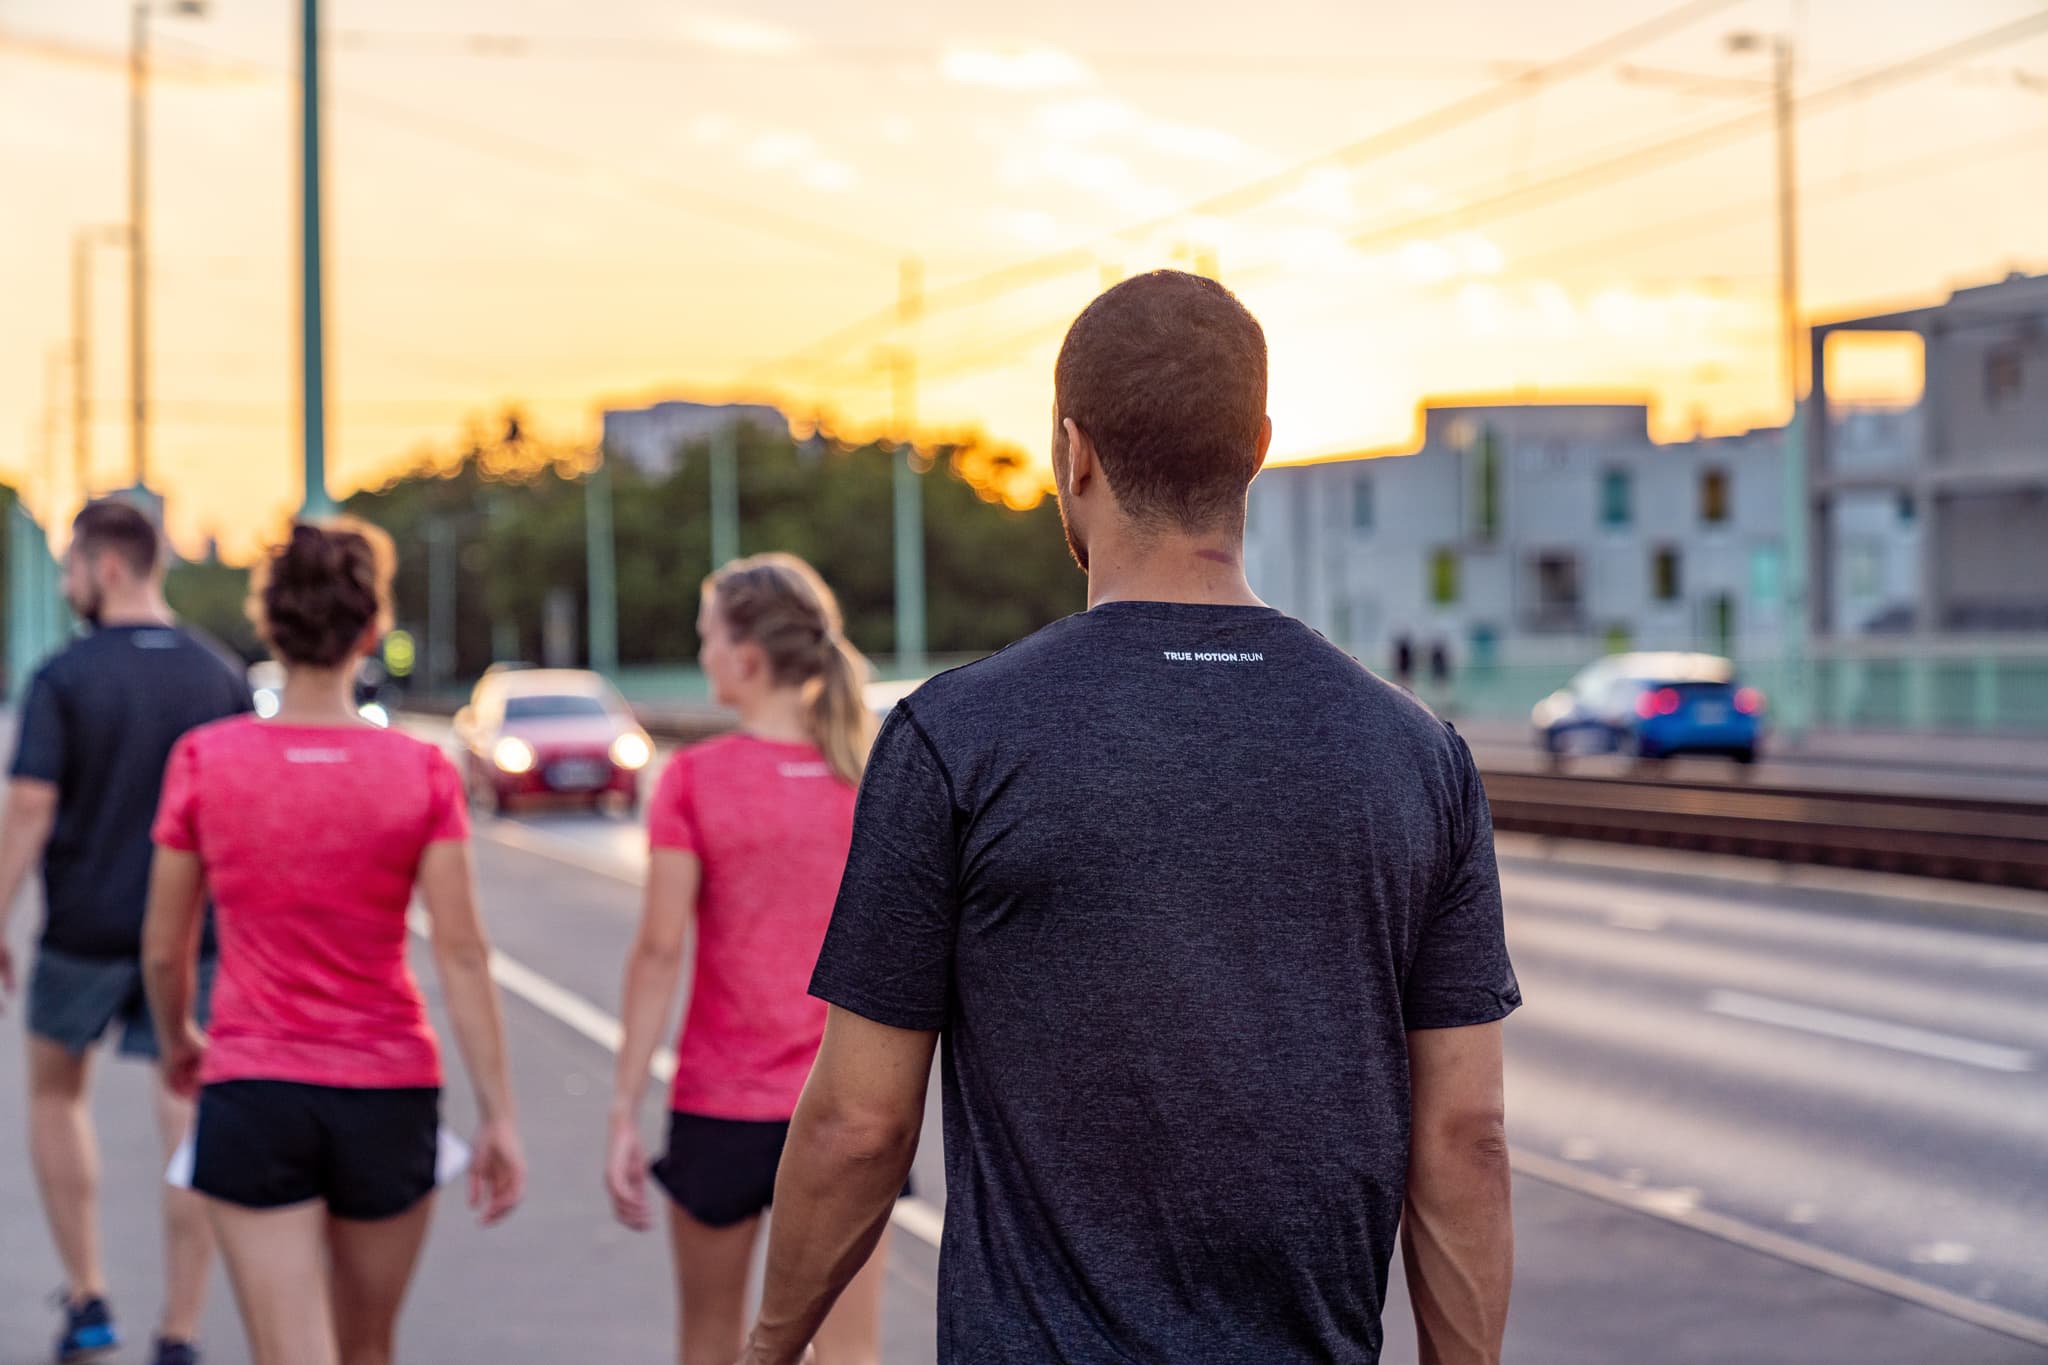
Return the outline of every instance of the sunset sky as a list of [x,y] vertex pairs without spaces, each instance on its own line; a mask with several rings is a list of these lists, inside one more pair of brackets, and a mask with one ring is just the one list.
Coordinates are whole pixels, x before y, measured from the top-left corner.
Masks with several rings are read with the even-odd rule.
[[[518,403],[549,436],[593,440],[601,406],[665,396],[757,396],[864,431],[889,419],[885,347],[914,348],[923,428],[980,427],[1044,459],[1052,358],[1063,324],[1109,278],[1156,265],[1211,261],[1268,328],[1277,454],[1286,459],[1404,442],[1429,395],[1564,390],[1647,395],[1666,436],[1779,421],[1771,162],[1762,55],[1728,51],[1733,30],[1792,31],[1800,41],[1803,309],[1813,318],[1927,299],[2048,260],[2048,31],[1854,94],[1829,94],[1845,81],[2041,13],[2041,0],[1754,0],[1694,5],[1696,21],[1573,78],[1522,86],[1492,112],[1442,135],[1344,162],[1328,154],[1676,8],[1676,0],[1451,0],[1432,6],[1305,0],[1175,4],[905,0],[886,5],[773,0],[725,9],[625,0],[328,0],[330,453],[338,492],[384,475],[423,445],[453,441],[467,420]],[[172,531],[189,550],[209,531],[240,554],[297,502],[294,15],[289,0],[210,0],[205,17],[160,16],[153,142],[155,481],[172,495]],[[0,0],[0,475],[62,505],[72,500],[68,425],[54,490],[38,470],[46,353],[68,336],[71,232],[124,215],[127,4],[114,0]],[[110,249],[96,270],[95,482],[126,482],[125,265]],[[912,332],[878,327],[820,348],[837,331],[892,304],[907,256],[919,257],[935,306]],[[1626,176],[1584,171],[1565,194],[1551,181],[1675,137],[1750,117],[1755,125],[1696,156],[1639,156]],[[946,287],[1057,255],[1021,289]],[[1865,392],[1900,395],[1912,376],[1898,363],[1872,365]],[[1288,172],[1205,213],[1184,209]]]

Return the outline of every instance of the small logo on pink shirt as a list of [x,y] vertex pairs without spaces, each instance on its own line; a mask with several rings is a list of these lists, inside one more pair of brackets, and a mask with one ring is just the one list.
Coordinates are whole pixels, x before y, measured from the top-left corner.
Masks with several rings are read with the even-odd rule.
[[778,765],[779,774],[786,778],[824,778],[832,776],[832,770],[826,762],[784,762]]
[[292,748],[285,751],[285,757],[288,762],[298,764],[336,764],[350,762],[350,755],[345,749],[329,748]]

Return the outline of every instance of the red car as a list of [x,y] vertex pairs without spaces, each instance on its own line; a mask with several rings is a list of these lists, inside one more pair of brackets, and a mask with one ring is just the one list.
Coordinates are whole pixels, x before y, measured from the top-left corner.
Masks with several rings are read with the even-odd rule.
[[579,670],[539,669],[488,673],[477,685],[469,705],[455,716],[454,733],[463,754],[464,778],[473,797],[500,813],[518,799],[554,797],[583,801],[596,809],[614,801],[630,812],[638,807],[640,775],[654,757],[654,746],[620,695],[600,674]]

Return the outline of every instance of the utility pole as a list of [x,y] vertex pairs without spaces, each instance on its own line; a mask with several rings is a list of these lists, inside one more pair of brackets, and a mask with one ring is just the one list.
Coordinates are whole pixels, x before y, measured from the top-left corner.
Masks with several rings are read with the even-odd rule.
[[586,478],[585,489],[587,578],[586,633],[589,668],[610,677],[618,668],[618,618],[614,507],[610,452],[600,449],[597,465]]
[[458,587],[455,525],[445,514],[433,514],[429,518],[425,527],[428,555],[428,687],[430,692],[444,687],[453,680],[458,662],[457,642],[455,637]]
[[1777,701],[1777,729],[1783,738],[1796,742],[1811,721],[1808,637],[1811,625],[1809,543],[1811,508],[1801,394],[1802,327],[1799,314],[1795,95],[1796,49],[1791,35],[1746,33],[1731,34],[1727,45],[1734,53],[1767,51],[1772,59],[1771,94],[1774,116],[1781,380],[1789,413],[1784,435],[1782,654]]
[[302,518],[330,515],[335,508],[326,487],[324,385],[324,341],[321,178],[322,168],[319,13],[317,0],[303,0],[301,17],[300,148],[301,189],[301,382],[303,492]]
[[95,245],[124,243],[130,240],[130,229],[119,224],[75,229],[72,242],[72,321],[71,352],[73,417],[72,422],[73,471],[76,495],[82,504],[91,497],[92,357],[92,252]]
[[923,269],[921,260],[912,256],[901,263],[899,274],[898,322],[902,333],[891,354],[892,422],[897,448],[893,462],[896,656],[899,670],[911,678],[922,674],[926,665],[926,621],[924,523],[921,479],[913,464],[916,414],[914,330],[923,308]]
[[133,5],[130,56],[130,138],[129,163],[131,437],[131,459],[134,485],[146,488],[147,466],[148,325],[147,320],[148,221],[147,216],[147,83],[149,19],[149,0],[136,0]]
[[710,495],[710,544],[711,570],[715,572],[740,557],[740,538],[738,480],[738,425],[736,421],[722,424],[712,434],[709,465]]

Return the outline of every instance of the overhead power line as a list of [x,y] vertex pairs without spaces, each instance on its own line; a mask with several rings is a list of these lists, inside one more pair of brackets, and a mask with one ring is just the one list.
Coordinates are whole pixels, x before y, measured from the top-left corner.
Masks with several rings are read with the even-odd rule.
[[[1490,220],[1575,196],[1610,183],[1694,157],[1770,127],[1775,112],[1765,107],[1670,138],[1659,140],[1446,210],[1429,213],[1360,233],[1350,239],[1353,246],[1366,247],[1457,230],[1476,220]],[[1814,114],[1845,105],[1892,86],[1915,80],[1963,60],[2048,32],[2048,9],[1794,98],[1793,116]]]
[[[1388,156],[1520,102],[1533,91],[1598,70],[1627,53],[1737,4],[1739,0],[1689,0],[1673,9],[1435,109],[1321,155],[1076,246],[927,291],[923,302],[926,314],[987,301],[1095,265],[1098,247],[1155,232],[1190,217],[1236,214],[1298,189],[1304,175],[1329,167],[1350,167]],[[892,304],[782,358],[750,370],[755,377],[771,370],[817,364],[868,336],[884,333],[894,327],[898,313]]]

